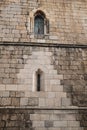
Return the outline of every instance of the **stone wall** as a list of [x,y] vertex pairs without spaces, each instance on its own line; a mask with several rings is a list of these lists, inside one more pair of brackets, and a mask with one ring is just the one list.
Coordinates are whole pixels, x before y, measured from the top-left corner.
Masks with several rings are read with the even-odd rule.
[[83,128],[78,126],[80,125],[80,120],[78,112],[75,110],[71,110],[73,111],[69,110],[68,111],[66,110],[42,110],[36,109],[38,110],[20,109],[0,109],[0,130],[83,130]]
[[[67,0],[69,1],[63,0],[2,0],[0,3],[0,130],[87,130],[87,67],[87,48],[86,44],[87,40],[87,0]],[[43,38],[40,37],[36,38],[34,32],[34,15],[38,10],[42,11],[49,22],[49,33],[45,34]],[[39,69],[43,75],[41,87],[41,91],[39,93],[37,90],[36,81],[36,73]]]
[[[22,129],[39,130],[76,130],[86,130],[87,126],[86,123],[87,118],[86,117],[87,113],[86,109],[87,105],[86,90],[86,79],[87,75],[86,73],[87,69],[86,65],[87,53],[87,48],[78,47],[80,48],[74,47],[64,46],[60,47],[47,45],[47,47],[42,44],[30,44],[32,45],[16,44],[12,45],[8,44],[4,44],[0,46],[0,103],[1,123],[0,128],[8,130],[18,130]],[[43,80],[44,84],[44,88],[42,91],[38,92],[34,83],[34,78],[35,72],[40,68],[44,73],[44,78]],[[27,119],[25,119],[24,115],[28,115],[30,117],[28,120],[29,122],[27,123]],[[20,113],[22,114],[19,122]],[[7,115],[7,118],[3,117]],[[22,121],[23,125],[20,125]]]
[[[66,48],[46,47],[47,48],[43,47],[22,46],[14,46],[8,45],[10,46],[5,46],[1,45],[0,48],[0,88],[1,92],[0,94],[2,98],[1,105],[8,106],[12,105],[14,106],[15,100],[15,96],[17,99],[17,104],[15,104],[16,105],[18,106],[23,105],[29,105],[26,103],[29,103],[28,98],[33,97],[33,99],[36,103],[36,107],[39,104],[40,107],[46,106],[46,104],[44,98],[47,98],[47,103],[47,107],[50,107],[55,105],[55,107],[72,106],[70,105],[81,106],[87,106],[86,101],[86,90],[87,92],[86,82],[87,72],[86,74],[87,69],[86,64],[87,66],[87,60],[86,62],[87,54],[87,50],[86,48],[80,49],[82,48]],[[34,83],[34,78],[35,72],[39,69],[41,69],[44,73],[44,90],[39,93],[36,91],[36,87]],[[9,100],[9,103],[3,104],[5,103],[4,98],[6,98],[6,100]],[[52,99],[50,98],[54,99],[53,103],[52,101],[48,104],[49,100],[48,99]],[[56,100],[58,100],[59,98],[60,100],[59,104],[56,104]],[[20,98],[21,96],[22,100],[20,102]],[[66,103],[65,105],[65,101],[66,99]],[[24,104],[23,102],[24,99]]]
[[[63,0],[54,0],[38,0],[40,1],[34,0],[2,0],[4,1],[0,1],[0,33],[1,31],[0,37],[0,41],[19,42],[19,41],[24,42],[35,42],[54,43],[73,44],[86,44],[87,38],[87,1],[85,0],[67,0],[69,1]],[[34,14],[37,10],[41,10],[45,13],[46,17],[49,21],[49,34],[45,36],[45,38],[40,39],[36,39],[34,36],[34,24],[33,22],[34,18]]]

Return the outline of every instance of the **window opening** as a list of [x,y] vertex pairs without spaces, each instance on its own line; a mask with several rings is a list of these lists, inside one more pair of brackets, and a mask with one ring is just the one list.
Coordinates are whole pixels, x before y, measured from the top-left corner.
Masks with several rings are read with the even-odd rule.
[[36,34],[44,34],[44,18],[40,15],[39,15],[35,17],[35,29],[34,27],[35,31],[34,29],[35,33]]
[[45,31],[44,29],[45,21],[45,15],[42,11],[38,11],[35,13],[34,22],[34,33],[37,35],[43,35]]
[[41,76],[38,72],[37,77],[37,91],[40,91],[41,87]]
[[35,79],[34,84],[35,86],[34,87],[36,91],[44,91],[44,75],[43,71],[42,71],[39,69],[38,69],[35,74],[35,76],[34,81]]

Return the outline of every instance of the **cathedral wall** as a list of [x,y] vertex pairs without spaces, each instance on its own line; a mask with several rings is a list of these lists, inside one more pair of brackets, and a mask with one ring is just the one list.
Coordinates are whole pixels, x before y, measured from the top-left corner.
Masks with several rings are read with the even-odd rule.
[[[57,0],[57,3],[56,0],[38,0],[40,1],[34,0],[35,1],[29,0],[5,0],[2,1],[0,1],[0,33],[1,31],[0,37],[0,41],[19,42],[40,42],[53,43],[72,44],[86,44],[87,38],[87,1],[85,0],[79,0],[75,1],[71,0],[65,1],[67,0]],[[34,15],[37,10],[40,10],[44,12],[46,16],[46,17],[49,21],[49,34],[45,35],[45,37],[43,38],[38,38],[40,39],[35,38],[34,33]]]
[[83,130],[83,127],[79,127],[80,125],[80,121],[81,121],[79,117],[80,117],[77,111],[75,110],[42,110],[36,109],[38,110],[26,109],[0,109],[0,130],[21,130],[19,129],[24,130]]
[[[86,44],[87,40],[87,1],[85,0],[36,0],[2,0],[0,3],[0,130],[87,130],[87,74],[87,48]],[[35,24],[34,23],[36,12],[41,12],[44,16],[44,36],[35,36],[34,28]]]
[[[86,130],[87,126],[86,120],[87,111],[86,113],[87,101],[86,95],[87,89],[86,81],[87,73],[86,75],[87,67],[86,68],[87,62],[86,60],[87,56],[87,48],[73,48],[67,47],[69,48],[61,47],[46,47],[38,45],[39,46],[33,46],[33,44],[26,46],[18,44],[19,45],[6,45],[7,44],[0,46],[0,116],[1,123],[0,128],[10,130],[10,129],[17,130],[22,129],[39,130],[37,129],[44,130],[81,130]],[[35,73],[39,68],[44,72],[43,85],[44,89],[40,91],[36,90],[35,78],[34,77]],[[29,115],[29,119],[25,119],[28,118],[24,115]],[[21,119],[18,117],[21,116]]]
[[[3,103],[3,100],[1,106],[11,106],[12,104],[11,105],[12,101],[14,107],[14,97],[18,97],[18,104],[17,106],[20,106],[20,99],[19,97],[38,97],[34,99],[36,100],[39,97],[55,98],[55,92],[56,94],[56,98],[58,94],[62,99],[64,95],[64,99],[66,96],[70,97],[72,100],[72,104],[76,106],[86,106],[86,94],[87,88],[86,83],[87,75],[86,70],[87,72],[87,66],[86,68],[87,62],[86,60],[87,56],[87,49],[85,48],[63,48],[49,47],[23,46],[14,46],[10,45],[6,46],[2,45],[1,47],[0,45],[0,85],[1,97],[6,97],[10,99],[8,105]],[[36,81],[34,77],[35,73],[38,69],[41,69],[44,73],[44,79],[43,77],[44,84],[43,89],[40,93],[36,91],[36,86],[34,82],[34,80]],[[13,97],[13,102],[12,100],[11,102],[11,97]],[[47,95],[44,93],[46,91]],[[37,104],[36,107],[39,103],[35,103]],[[58,93],[62,92],[61,93],[61,94]],[[71,105],[70,102],[69,105]],[[50,92],[49,94],[47,93]],[[39,94],[42,93],[41,95]],[[27,104],[27,99],[26,102]],[[67,95],[66,94],[67,91]]]

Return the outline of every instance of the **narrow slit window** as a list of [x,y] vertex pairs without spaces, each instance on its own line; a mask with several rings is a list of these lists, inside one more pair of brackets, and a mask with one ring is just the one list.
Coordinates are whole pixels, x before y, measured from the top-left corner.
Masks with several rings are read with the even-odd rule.
[[43,70],[42,72],[39,68],[35,73],[35,77],[34,88],[36,89],[33,89],[39,92],[40,91],[44,91],[44,75]]
[[41,87],[41,76],[38,72],[37,77],[37,91],[40,91]]

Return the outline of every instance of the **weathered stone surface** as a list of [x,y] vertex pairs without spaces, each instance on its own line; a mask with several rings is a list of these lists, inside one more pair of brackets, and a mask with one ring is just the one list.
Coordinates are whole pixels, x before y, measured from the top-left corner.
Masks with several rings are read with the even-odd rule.
[[[84,114],[84,111],[80,111],[80,113],[79,114],[77,109],[77,111],[75,110],[69,111],[63,110],[59,111],[61,110],[48,110],[48,111],[46,110],[42,111],[44,110],[39,110],[33,109],[35,110],[23,108],[21,109],[0,109],[0,129],[4,128],[4,129],[8,130],[12,129],[12,130],[16,129],[14,130],[22,129],[29,130],[27,129],[31,130],[38,129],[45,130],[49,129],[50,130],[50,129],[55,130],[66,130],[66,127],[69,130],[83,130],[83,128],[82,127],[85,126],[86,128],[86,117],[87,113],[85,112]],[[84,116],[84,120],[82,122],[81,120],[82,116]],[[81,125],[78,123],[81,123],[82,128],[78,126]],[[76,119],[75,114],[78,117],[76,121]],[[36,113],[38,114],[35,114]],[[58,113],[60,114],[57,114]]]
[[[23,129],[27,130],[28,129],[33,130],[32,125],[32,123],[29,117],[28,119],[28,115],[30,118],[30,113],[32,113],[32,110],[31,112],[28,110],[24,111],[26,110],[21,110],[17,109],[19,110],[13,109],[12,111],[9,109],[1,109],[0,112],[1,117],[0,124],[0,129],[3,129],[1,128],[8,130],[12,130],[10,129],[15,130]],[[2,112],[3,110],[3,114]]]
[[50,128],[48,127],[53,127],[53,121],[46,120],[45,123],[45,127]]
[[[59,108],[63,107],[67,108],[69,106],[87,106],[86,89],[87,91],[86,78],[86,62],[85,57],[87,57],[87,51],[85,48],[84,50],[79,48],[78,49],[74,48],[55,48],[57,49],[46,47],[48,48],[25,46],[27,47],[21,46],[15,46],[11,48],[11,46],[6,47],[4,46],[0,46],[1,58],[0,62],[2,63],[1,68],[3,67],[4,71],[0,73],[0,82],[1,86],[0,97],[0,107],[24,107],[22,108],[29,107],[39,107],[43,108],[45,107],[50,109],[51,108]],[[38,68],[41,67],[45,74],[44,85],[45,87],[41,92],[37,92],[32,86],[33,70],[34,68]],[[52,121],[63,121],[61,114],[60,113],[59,119],[56,115],[49,117],[51,116],[47,115],[42,114],[44,115],[33,117],[32,116],[32,121],[38,121],[38,123],[34,122],[34,126],[36,123],[38,129],[39,125],[39,120],[42,121],[41,124],[41,130],[43,125],[44,128],[45,126],[45,121],[50,119],[53,123],[53,129],[55,123],[55,127],[61,128],[59,127],[57,123]],[[15,120],[15,122],[19,120],[20,117],[20,120],[24,119],[24,115],[23,114],[19,116],[13,116],[11,119]],[[86,119],[82,119],[85,117],[83,116],[78,118],[80,119],[78,120],[84,120],[81,125],[82,126],[86,127]],[[12,122],[11,124],[7,123],[8,127],[13,127],[14,123]],[[26,115],[27,121],[30,120],[30,116]],[[79,130],[80,123],[75,122],[79,125],[74,127],[78,127]],[[5,74],[9,74],[9,78],[8,76],[4,78]],[[27,122],[26,126],[27,127],[31,124]],[[6,63],[4,67],[3,65],[3,61]],[[64,121],[69,120],[69,116]],[[69,126],[68,124],[67,126],[63,126],[68,128]],[[54,62],[54,58],[57,62]],[[25,111],[21,111],[22,114]],[[47,114],[50,111],[46,111]],[[81,59],[82,56],[83,62]],[[9,63],[9,67],[8,69],[8,65]],[[48,69],[45,68],[48,67]],[[74,121],[76,121],[75,118]],[[84,56],[83,54],[84,51]],[[51,82],[48,81],[50,80]],[[50,113],[52,112],[51,110]],[[20,126],[22,125],[21,123]],[[49,127],[50,129],[50,124]]]
[[[51,0],[49,3],[49,0],[45,1],[43,0],[35,1],[37,0],[29,1],[24,0],[26,1],[21,2],[23,1],[0,1],[0,9],[1,7],[0,13],[1,17],[0,18],[0,33],[1,31],[0,37],[0,41],[19,42],[19,41],[24,42],[30,42],[28,41],[37,42],[46,42],[55,43],[72,44],[70,43],[79,44],[86,44],[87,38],[86,31],[87,33],[87,18],[86,20],[87,13],[86,15],[87,9],[87,1],[74,1],[73,3],[73,0],[69,1],[56,1],[58,2]],[[49,35],[44,36],[44,39],[36,39],[34,36],[34,30],[33,32],[34,26],[34,13],[39,9],[43,11],[49,21],[49,27],[50,27],[49,31]],[[10,48],[10,50],[13,50],[13,48]],[[41,38],[40,36],[37,38]],[[80,7],[80,11],[79,9]],[[79,18],[78,16],[79,14]]]
[[11,105],[14,106],[18,107],[20,104],[20,99],[18,98],[11,98]]
[[29,98],[28,101],[28,105],[31,106],[38,106],[38,99],[36,98]]
[[[0,130],[87,130],[87,109],[86,111],[87,104],[87,44],[87,0],[72,0],[68,1],[62,0],[25,0],[2,0],[0,3]],[[37,10],[41,10],[45,15],[44,36],[34,36],[34,17]],[[44,74],[41,78],[41,92],[37,91],[37,86],[36,73],[38,69]],[[77,110],[77,108],[84,107],[86,108],[82,110]],[[76,44],[82,45],[77,47]],[[60,47],[56,46],[56,45],[60,44]],[[85,44],[86,46],[81,46]],[[47,29],[46,24],[48,27]]]

